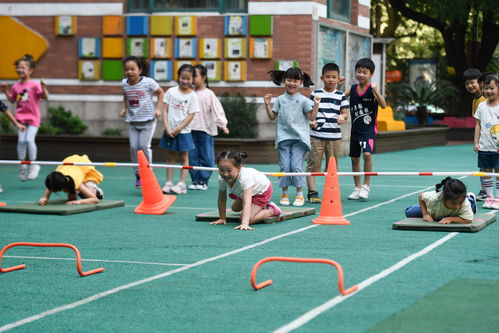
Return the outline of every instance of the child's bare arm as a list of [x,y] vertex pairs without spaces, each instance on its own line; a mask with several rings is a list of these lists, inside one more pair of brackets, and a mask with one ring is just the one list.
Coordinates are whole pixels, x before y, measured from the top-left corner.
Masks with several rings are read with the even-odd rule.
[[448,217],[444,218],[438,222],[441,224],[459,223],[466,224],[464,223],[469,223],[473,222],[471,220],[467,220],[462,218],[458,216],[456,217]]
[[225,191],[219,191],[217,205],[218,203],[219,219],[215,221],[210,223],[215,225],[220,224],[226,224],[226,202],[227,192]]
[[342,124],[345,123],[348,118],[349,112],[349,108],[342,108],[340,111],[340,115],[338,117],[338,124]]
[[475,152],[479,152],[479,141],[480,137],[481,123],[479,119],[476,119],[476,122],[474,134],[474,150]]
[[10,88],[6,83],[2,83],[0,86],[0,88],[5,94],[8,100],[12,103],[16,102],[15,97],[11,96],[11,92]]
[[177,136],[184,128],[190,124],[193,119],[195,115],[195,113],[190,113],[182,122],[179,126],[172,131],[173,136]]
[[155,111],[155,115],[154,115],[156,119],[160,118],[164,102],[164,92],[162,88],[160,86],[154,93],[157,97],[157,102]]
[[84,199],[80,199],[78,200],[75,195],[68,193],[68,201],[65,203],[69,205],[88,204],[97,204],[100,200],[96,197],[95,193],[86,186],[83,184],[81,184],[78,189],[78,192],[82,195]]
[[264,97],[265,108],[268,116],[270,120],[273,120],[277,118],[277,114],[274,112],[273,111],[271,105],[271,101],[272,95],[270,94],[266,94]]
[[43,81],[45,80],[41,80],[40,82],[42,89],[42,98],[46,100],[49,98],[49,93],[45,82]]
[[126,116],[126,110],[127,100],[126,96],[124,96],[122,106],[119,114],[121,118]]
[[307,113],[308,117],[309,120],[314,122],[317,116],[320,104],[320,100],[321,100],[320,96],[316,95],[315,97],[314,95],[314,106],[312,111]]
[[52,192],[47,189],[46,189],[43,194],[41,198],[39,199],[38,204],[41,205],[45,205],[47,204],[49,199]]
[[372,89],[376,99],[381,107],[381,108],[385,108],[386,106],[386,102],[384,98],[380,93],[378,89],[377,84],[372,83],[371,86]]
[[10,111],[10,110],[6,109],[4,113],[6,113],[5,114],[16,128],[22,132],[27,128],[22,124],[17,121]]
[[422,198],[423,194],[419,194],[418,199],[424,221],[429,222],[434,222],[433,218],[428,213],[426,203],[424,202]]
[[251,215],[252,195],[252,189],[250,188],[243,191],[243,207],[241,217],[241,224],[238,226],[233,229],[246,230],[253,230],[254,228],[249,227]]

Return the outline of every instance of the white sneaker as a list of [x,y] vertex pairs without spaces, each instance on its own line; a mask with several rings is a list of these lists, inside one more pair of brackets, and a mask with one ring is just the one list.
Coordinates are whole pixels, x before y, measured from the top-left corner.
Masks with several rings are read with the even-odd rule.
[[494,210],[499,210],[499,198],[495,198],[490,208]]
[[0,183],[0,193],[3,193],[3,189]]
[[174,186],[173,182],[167,181],[162,189],[162,192],[165,194],[170,194],[172,189]]
[[354,190],[348,197],[348,199],[351,200],[358,200],[359,198],[359,194],[361,190],[361,189],[357,187],[356,186]]
[[39,174],[41,168],[40,165],[34,164],[32,165],[30,165],[29,170],[27,177],[28,180],[33,180],[37,178]]
[[187,192],[186,184],[182,182],[180,182],[171,188],[171,192],[173,192],[175,194],[186,194]]
[[27,178],[28,170],[28,166],[25,164],[21,164],[19,168],[19,178],[21,181],[25,181],[29,178]]
[[195,183],[191,184],[188,186],[189,191],[190,190],[197,190],[197,188],[198,184],[194,184]]
[[362,186],[359,193],[359,199],[366,200],[367,200],[369,195],[370,189],[371,188],[367,185],[362,185]]
[[488,198],[486,199],[484,204],[483,204],[482,208],[487,209],[492,209],[492,206],[494,202],[494,198],[490,197],[486,197]]
[[203,191],[208,189],[208,185],[203,183],[201,184],[197,184],[196,186],[196,190],[203,190]]

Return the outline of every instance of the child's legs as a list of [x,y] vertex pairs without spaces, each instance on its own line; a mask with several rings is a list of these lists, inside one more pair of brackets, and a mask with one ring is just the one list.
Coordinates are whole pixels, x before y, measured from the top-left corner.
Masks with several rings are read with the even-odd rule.
[[[320,172],[322,164],[322,160],[324,153],[324,141],[313,137],[311,137],[311,150],[308,157],[307,164],[307,172]],[[309,191],[315,190],[315,185],[316,181],[314,176],[307,176],[307,186]]]
[[254,224],[259,222],[266,218],[270,217],[274,215],[274,213],[273,209],[260,206],[252,203],[251,207],[251,211],[250,220],[249,224]]
[[[186,151],[182,151],[180,152],[179,153],[180,158],[182,166],[188,166],[189,164],[189,159],[188,152]],[[187,169],[181,169],[181,173],[180,171],[181,177],[181,182],[186,182],[188,172]]]
[[[497,162],[496,157],[496,153],[492,152],[478,151],[478,167],[482,169],[487,173],[491,173],[493,169],[497,167],[496,162]],[[488,197],[494,197],[493,188],[493,177],[483,177],[483,187]]]
[[[137,129],[134,125],[130,124],[129,127],[129,135],[130,155],[130,159],[133,163],[137,163],[138,159],[137,160],[138,144],[138,139],[139,133]],[[138,173],[138,167],[134,167],[135,173]]]
[[18,142],[17,146],[18,158],[20,160],[26,160],[27,154],[27,143],[26,139],[27,131],[22,131],[18,130]]
[[[350,140],[350,149],[349,156],[351,157],[352,171],[355,172],[360,172],[360,156],[362,151],[361,146],[361,142],[357,139],[352,136]],[[354,176],[354,183],[356,188],[360,188],[360,176]]]
[[18,158],[21,160],[26,160],[35,161],[37,157],[37,147],[35,141],[35,139],[38,129],[39,128],[31,125],[28,125],[24,131],[18,131],[18,144],[17,148],[18,152]]
[[[167,164],[171,165],[175,164],[176,160],[177,152],[173,151],[167,150]],[[173,182],[173,175],[174,169],[170,168],[167,168],[166,170],[167,176],[167,181]]]
[[137,145],[138,143],[138,150],[142,150],[145,154],[149,162],[152,163],[152,155],[151,142],[155,131],[156,125],[156,120],[152,120],[142,123],[139,129]]
[[[291,148],[291,172],[304,172],[303,167],[304,161],[308,147],[300,141],[296,141]],[[293,176],[292,181],[293,185],[297,188],[297,191],[301,191],[306,182],[305,176]]]
[[[355,172],[360,172],[360,157],[351,157],[352,171]],[[359,176],[353,176],[355,185],[356,188],[360,188],[360,181],[361,177]]]
[[338,171],[338,166],[341,150],[341,140],[327,140],[325,144],[325,152],[326,162],[324,171],[327,171],[329,163],[330,157],[335,157],[336,167]]
[[[200,160],[201,148],[198,141],[199,141],[199,137],[198,135],[199,131],[191,131],[191,134],[195,147],[194,149],[189,150],[188,154],[190,163],[193,166],[200,166]],[[199,178],[200,174],[200,170],[189,170],[190,178],[191,176],[191,181],[193,184],[197,184],[200,182]]]
[[419,204],[415,204],[417,205],[413,205],[406,208],[405,213],[406,217],[411,218],[423,218],[421,208]]
[[[372,172],[372,168],[373,164],[372,159],[372,155],[373,154],[366,152],[363,153],[364,165],[364,172]],[[368,186],[369,186],[371,176],[364,175],[364,184]]]
[[[280,172],[291,172],[291,144],[292,140],[286,140],[279,143],[277,150],[278,150],[279,160]],[[278,186],[283,188],[283,190],[287,190],[288,186],[292,185],[291,177],[281,177],[279,180]]]
[[236,198],[232,200],[231,210],[234,212],[241,212],[243,208],[242,198]]
[[[198,165],[206,167],[213,167],[215,163],[214,150],[214,140],[213,136],[212,136],[207,133],[203,131],[195,131],[198,132],[198,143],[200,148],[199,159],[199,163]],[[211,171],[201,170],[199,173],[199,179],[201,183],[208,184],[209,179],[212,173]]]

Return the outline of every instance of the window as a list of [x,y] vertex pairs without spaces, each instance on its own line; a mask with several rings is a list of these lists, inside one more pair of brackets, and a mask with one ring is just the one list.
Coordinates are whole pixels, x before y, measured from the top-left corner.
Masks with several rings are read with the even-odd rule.
[[350,0],[329,0],[328,3],[328,13],[330,18],[332,18],[344,21],[350,21]]
[[247,0],[128,0],[128,12],[142,12],[183,11],[187,12],[194,11],[216,11],[221,13],[232,12],[247,12]]

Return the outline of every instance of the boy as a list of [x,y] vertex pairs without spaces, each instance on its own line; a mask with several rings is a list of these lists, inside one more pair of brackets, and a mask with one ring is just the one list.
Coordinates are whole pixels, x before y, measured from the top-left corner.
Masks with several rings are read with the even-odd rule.
[[[310,102],[313,107],[315,95],[320,97],[319,110],[315,121],[310,122],[311,149],[307,163],[307,172],[320,172],[324,153],[326,158],[326,171],[330,157],[335,157],[337,167],[340,155],[342,134],[339,124],[343,124],[348,117],[349,109],[349,105],[348,100],[344,93],[336,89],[340,79],[340,70],[337,64],[333,63],[327,63],[322,69],[322,74],[321,79],[324,84],[324,88],[316,90],[310,95]],[[321,200],[315,188],[315,177],[309,176],[307,178],[308,193],[307,197],[309,202],[314,203],[320,203]]]
[[[377,119],[378,103],[382,108],[386,108],[386,102],[379,92],[376,85],[369,83],[374,73],[375,67],[374,62],[368,58],[362,58],[355,64],[355,77],[359,83],[353,85],[345,93],[346,96],[350,96],[350,111],[352,122],[350,144],[350,154],[353,172],[360,172],[360,157],[362,152],[364,163],[364,172],[372,172],[372,155],[374,151],[374,145],[377,128]],[[348,199],[352,200],[356,200],[360,199],[367,200],[369,195],[370,189],[369,184],[370,180],[370,176],[364,176],[364,182],[361,187],[360,176],[354,176],[355,190],[349,195]]]
[[[478,106],[482,102],[487,99],[482,95],[482,90],[478,81],[479,77],[481,77],[481,71],[475,68],[470,68],[464,71],[463,76],[465,87],[468,92],[473,95],[472,110],[472,116],[474,116]],[[476,198],[477,200],[482,201],[486,201],[487,195],[483,187],[483,177],[480,178],[481,189]],[[480,171],[484,171],[481,168]]]

